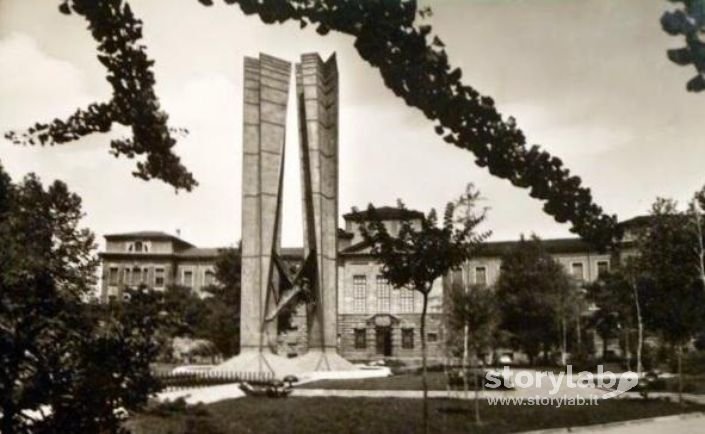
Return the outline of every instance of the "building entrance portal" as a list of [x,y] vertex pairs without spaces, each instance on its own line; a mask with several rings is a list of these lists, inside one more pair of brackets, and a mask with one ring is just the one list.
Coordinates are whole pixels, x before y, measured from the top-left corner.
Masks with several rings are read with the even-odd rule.
[[381,356],[388,357],[392,357],[392,331],[391,327],[376,327],[376,354]]
[[[292,63],[262,54],[257,59],[245,57],[244,76],[242,212],[241,354],[220,365],[217,369],[258,372],[268,371],[278,376],[312,371],[355,369],[353,365],[337,354],[337,247],[338,203],[338,75],[335,54],[325,62],[316,54],[304,54],[296,67],[296,89],[299,122],[304,244],[304,264],[293,276],[280,256],[280,249],[286,117]],[[307,327],[306,334],[308,353],[294,358],[276,354],[277,322],[280,313],[300,301],[306,300]]]

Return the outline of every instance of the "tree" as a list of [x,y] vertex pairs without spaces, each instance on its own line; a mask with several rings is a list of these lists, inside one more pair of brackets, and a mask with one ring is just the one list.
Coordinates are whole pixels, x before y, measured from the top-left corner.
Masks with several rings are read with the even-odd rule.
[[567,363],[568,341],[568,329],[572,318],[579,317],[581,306],[581,295],[576,281],[568,276],[561,266],[562,273],[556,275],[557,279],[554,283],[553,291],[546,294],[547,300],[551,303],[558,326],[560,335],[559,344],[561,355],[561,365],[565,366]]
[[653,205],[647,225],[640,233],[638,239],[639,255],[638,259],[640,273],[643,278],[643,304],[644,319],[647,325],[675,348],[677,357],[679,374],[679,395],[682,390],[681,364],[683,348],[702,329],[705,316],[705,292],[698,271],[697,256],[692,253],[697,250],[698,241],[693,234],[690,216],[678,210],[675,201],[658,198]]
[[97,432],[118,429],[120,421],[115,409],[121,406],[129,411],[139,408],[156,387],[149,371],[149,362],[152,358],[151,341],[152,325],[158,318],[145,312],[128,312],[120,316],[106,316],[82,301],[93,291],[96,261],[93,255],[94,237],[88,230],[80,228],[81,200],[58,180],[46,189],[35,175],[29,175],[15,185],[0,165],[0,307],[0,431],[7,434],[26,432]]
[[627,368],[630,369],[630,350],[629,335],[636,328],[637,332],[636,363],[637,372],[640,376],[643,368],[642,361],[642,353],[644,337],[644,329],[641,302],[639,272],[634,261],[628,258],[610,272],[600,276],[598,281],[589,286],[589,297],[598,309],[593,315],[593,322],[604,343],[610,338],[614,337],[617,330],[623,329],[625,334],[625,343]]
[[56,388],[46,387],[49,379],[67,376],[64,354],[74,354],[82,342],[72,334],[82,325],[79,306],[80,297],[89,291],[96,262],[90,255],[95,241],[89,232],[78,228],[81,215],[80,198],[69,192],[65,184],[57,181],[46,190],[36,176],[30,174],[15,186],[0,165],[0,243],[3,247],[0,251],[0,389],[2,420],[0,431],[10,433],[21,431],[30,423],[26,410],[39,410],[41,405],[50,402],[53,394],[62,389],[60,384],[51,384]]
[[66,389],[52,395],[49,406],[52,410],[51,415],[33,427],[37,432],[51,434],[58,432],[123,432],[121,411],[137,411],[145,405],[149,397],[160,389],[160,384],[152,374],[150,367],[159,354],[162,344],[155,338],[169,320],[164,314],[163,295],[143,287],[127,291],[129,300],[98,306],[93,310],[89,310],[86,305],[80,305],[85,329],[89,335],[82,338],[74,358],[66,361],[64,382]]
[[534,236],[528,241],[522,236],[518,244],[502,256],[502,271],[497,282],[497,296],[500,301],[500,309],[503,314],[502,328],[512,334],[514,346],[523,350],[529,358],[530,364],[534,364],[536,357],[543,348],[545,357],[554,344],[562,339],[557,338],[565,334],[568,311],[566,307],[569,299],[569,294],[573,285],[562,266],[547,253],[538,237]]
[[[478,166],[487,167],[492,175],[508,180],[516,187],[529,189],[530,197],[545,201],[543,210],[560,223],[572,222],[571,230],[600,248],[611,245],[620,234],[615,215],[607,215],[594,203],[590,190],[584,187],[580,178],[570,174],[561,161],[536,145],[528,147],[525,136],[511,116],[504,118],[496,109],[494,100],[461,81],[462,70],[451,66],[442,41],[423,20],[430,12],[428,8],[418,11],[416,1],[340,1],[333,8],[327,0],[223,0],[228,4],[237,3],[245,14],[258,14],[264,23],[298,21],[302,28],[314,23],[322,36],[333,30],[353,36],[355,46],[362,58],[380,70],[386,86],[409,105],[417,108],[438,125],[434,128],[444,141],[474,153]],[[59,10],[65,14],[74,13],[85,18],[97,44],[98,59],[107,69],[107,79],[113,89],[112,100],[93,104],[78,110],[66,120],[38,123],[24,132],[9,132],[5,136],[18,144],[41,145],[67,143],[92,133],[109,131],[115,123],[132,127],[132,139],[111,141],[111,153],[129,158],[146,155],[146,161],[138,163],[134,175],[144,179],[159,178],[179,189],[191,190],[197,183],[172,151],[175,141],[167,124],[168,115],[161,110],[154,88],[153,60],[148,58],[142,40],[142,22],[134,16],[127,0],[61,0]],[[213,0],[199,0],[203,5],[212,6]]]
[[[395,289],[409,288],[421,294],[423,302],[420,324],[422,359],[423,407],[424,432],[428,432],[427,371],[427,355],[425,327],[428,297],[435,281],[465,263],[476,251],[490,233],[477,233],[476,228],[485,220],[485,210],[478,212],[475,205],[480,195],[470,183],[465,193],[456,201],[447,204],[441,226],[439,226],[436,213],[433,209],[419,222],[407,220],[401,222],[398,233],[390,234],[384,224],[378,217],[372,204],[368,209],[372,220],[366,225],[361,226],[362,235],[371,248],[371,253],[381,264],[381,273]],[[399,207],[404,208],[403,202],[399,201]]]
[[239,250],[232,248],[222,250],[215,266],[216,278],[220,284],[210,286],[204,289],[211,296],[206,298],[204,302],[208,312],[199,335],[211,341],[226,358],[239,353],[240,343],[240,328],[241,260]]
[[699,92],[705,90],[705,44],[701,35],[705,34],[705,0],[669,0],[673,2],[682,2],[684,8],[666,12],[661,16],[661,24],[664,31],[673,36],[682,35],[685,39],[685,47],[674,49],[668,49],[667,54],[669,60],[681,66],[693,65],[697,73],[686,85],[688,91]]
[[694,249],[694,253],[697,259],[696,267],[704,289],[705,289],[705,231],[703,227],[705,223],[703,220],[702,213],[705,208],[705,185],[700,190],[695,193],[689,205],[688,213],[692,215],[690,227],[692,228],[693,236],[697,241]]
[[169,285],[163,293],[163,299],[164,311],[171,316],[171,320],[168,324],[170,328],[164,332],[169,336],[192,336],[201,335],[205,323],[210,313],[206,301],[199,296],[189,287],[178,285]]
[[[472,346],[474,363],[475,367],[480,353],[493,345],[499,323],[500,316],[494,292],[488,286],[474,286],[468,289],[454,284],[451,288],[450,301],[450,322],[455,331],[463,330],[463,375],[464,389],[466,396],[468,391],[467,376],[467,359],[468,347]],[[479,393],[478,376],[476,372],[474,376],[475,400],[475,419],[477,424],[481,423],[479,403]]]

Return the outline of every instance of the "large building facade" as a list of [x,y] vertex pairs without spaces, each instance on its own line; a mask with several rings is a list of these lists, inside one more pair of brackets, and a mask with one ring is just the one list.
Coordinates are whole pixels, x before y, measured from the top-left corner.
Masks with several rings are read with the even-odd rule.
[[[366,211],[356,211],[344,215],[345,227],[337,232],[338,258],[337,331],[337,349],[342,356],[351,361],[365,361],[381,359],[418,360],[421,355],[420,321],[422,302],[420,294],[408,289],[393,289],[383,277],[380,264],[372,257],[359,229],[369,218]],[[142,284],[163,291],[168,285],[183,285],[204,296],[203,287],[217,283],[215,276],[215,262],[221,249],[196,247],[178,237],[161,232],[135,232],[120,234],[106,235],[106,250],[100,254],[103,268],[101,294],[101,300],[120,299],[125,288]],[[488,242],[482,252],[457,271],[436,282],[430,294],[426,331],[430,359],[440,359],[446,356],[445,345],[448,333],[445,321],[447,306],[443,298],[451,285],[462,285],[467,288],[477,285],[493,285],[500,275],[502,255],[516,245],[516,241]],[[614,266],[610,253],[599,253],[577,238],[543,239],[544,248],[579,282],[589,284]],[[423,216],[420,212],[382,206],[377,213],[393,235],[404,220],[419,221]],[[303,354],[307,351],[306,333],[293,331],[282,337],[279,351],[288,355]],[[303,248],[283,248],[280,253],[287,263],[300,265],[304,257]],[[295,317],[294,326],[304,330],[305,312]],[[628,231],[624,239],[628,246],[631,238]],[[622,254],[630,254],[628,247]]]

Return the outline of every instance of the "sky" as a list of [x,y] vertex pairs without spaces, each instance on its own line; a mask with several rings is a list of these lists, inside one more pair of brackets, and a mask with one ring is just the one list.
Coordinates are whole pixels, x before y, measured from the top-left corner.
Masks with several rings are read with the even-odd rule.
[[[110,138],[126,135],[124,128],[56,147],[19,147],[0,137],[0,162],[16,181],[33,171],[47,183],[60,178],[83,197],[84,223],[102,239],[103,234],[139,230],[179,231],[184,239],[202,247],[235,245],[240,237],[243,57],[267,53],[295,63],[302,53],[319,52],[323,58],[337,52],[340,81],[340,214],[355,207],[394,205],[399,197],[412,209],[441,208],[462,193],[467,183],[474,182],[489,210],[484,229],[493,231],[493,240],[515,239],[521,234],[535,233],[544,238],[571,236],[568,224],[558,224],[541,211],[542,203],[476,165],[470,153],[447,144],[433,132],[433,123],[387,90],[378,72],[358,56],[351,37],[332,32],[322,37],[309,27],[301,31],[296,23],[268,25],[221,2],[207,9],[194,0],[129,0],[135,12],[144,22],[144,41],[155,64],[156,90],[172,126],[190,130],[174,149],[201,184],[192,193],[180,192],[158,180],[146,182],[131,176],[135,161],[108,155]],[[660,29],[659,18],[672,4],[664,0],[426,0],[435,13],[428,21],[446,46],[451,64],[463,68],[463,81],[494,98],[501,113],[514,116],[529,140],[559,157],[592,190],[595,201],[609,213],[624,219],[646,213],[656,196],[671,197],[683,203],[705,182],[701,167],[705,159],[702,131],[705,95],[686,92],[685,83],[695,72],[668,62],[665,50],[683,45],[681,39],[668,36]],[[111,92],[102,65],[95,59],[95,44],[82,17],[61,15],[54,0],[0,0],[0,132],[28,127],[35,122],[61,118],[94,101],[108,101]],[[302,240],[296,109],[289,99],[282,245],[299,246]]]

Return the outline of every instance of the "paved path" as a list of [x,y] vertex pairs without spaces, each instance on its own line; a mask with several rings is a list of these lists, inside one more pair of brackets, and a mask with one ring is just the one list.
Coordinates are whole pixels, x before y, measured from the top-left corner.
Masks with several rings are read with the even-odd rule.
[[651,421],[639,423],[634,422],[605,428],[592,430],[592,429],[578,431],[584,433],[621,434],[662,434],[666,433],[673,434],[701,434],[705,433],[705,419],[699,414],[696,416],[683,416],[671,418],[657,418]]
[[700,434],[705,433],[705,414],[701,413],[690,413],[692,414],[676,415],[611,423],[607,424],[589,427],[578,427],[531,431],[523,434],[559,434],[572,433],[576,432],[586,434],[662,434],[666,433],[671,434]]

